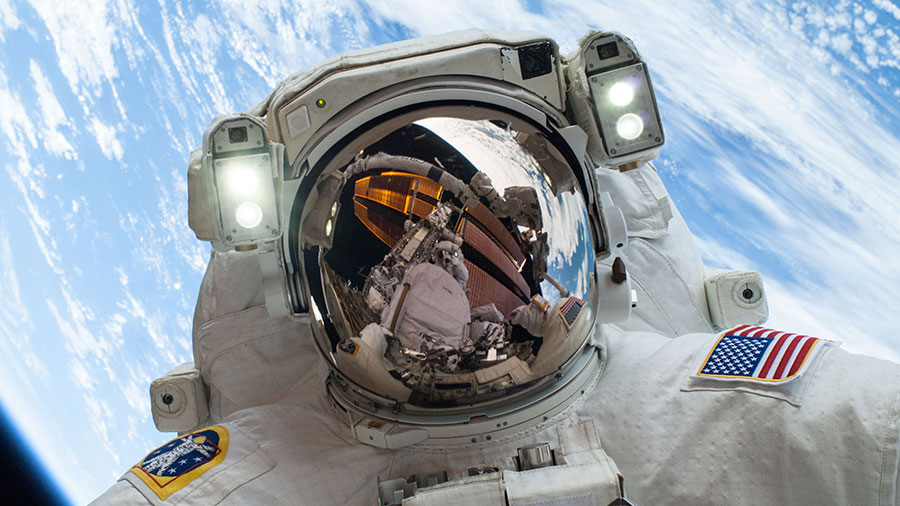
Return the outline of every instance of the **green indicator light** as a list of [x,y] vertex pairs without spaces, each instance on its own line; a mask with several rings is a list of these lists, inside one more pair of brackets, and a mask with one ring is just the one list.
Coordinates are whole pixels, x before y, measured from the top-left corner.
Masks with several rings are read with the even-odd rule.
[[324,99],[320,98],[315,103],[317,107],[321,108],[325,107],[326,103],[326,102]]

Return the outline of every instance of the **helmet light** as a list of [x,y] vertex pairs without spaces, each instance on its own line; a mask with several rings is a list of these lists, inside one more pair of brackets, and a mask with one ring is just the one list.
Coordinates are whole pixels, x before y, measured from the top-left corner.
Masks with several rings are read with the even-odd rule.
[[214,124],[204,135],[205,154],[203,167],[211,184],[218,208],[214,245],[217,249],[225,251],[232,249],[250,250],[281,236],[281,219],[278,204],[281,182],[280,145],[269,142],[264,126],[258,119],[243,115],[227,117]]
[[586,41],[583,47],[583,66],[594,116],[602,141],[603,156],[616,163],[644,159],[653,156],[654,150],[665,142],[654,93],[646,65],[641,59],[630,40],[615,33],[602,33]]

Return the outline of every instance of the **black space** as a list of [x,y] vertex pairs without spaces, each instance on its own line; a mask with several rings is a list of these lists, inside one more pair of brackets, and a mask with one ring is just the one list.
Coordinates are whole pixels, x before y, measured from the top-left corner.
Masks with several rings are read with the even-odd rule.
[[[341,225],[335,228],[332,247],[324,255],[330,267],[339,275],[349,282],[354,288],[361,290],[372,267],[378,264],[390,252],[390,248],[379,240],[375,235],[371,233],[355,215],[352,190],[355,180],[347,183],[345,188],[349,187],[352,191],[344,191],[341,200],[341,205],[336,222]],[[384,212],[394,214],[401,214],[384,206]],[[403,216],[398,219],[402,224]],[[373,202],[368,205],[378,205]]]
[[[47,476],[45,471],[27,450],[14,429],[0,413],[0,505],[68,505],[61,493],[53,482]],[[89,474],[90,470],[81,470]]]

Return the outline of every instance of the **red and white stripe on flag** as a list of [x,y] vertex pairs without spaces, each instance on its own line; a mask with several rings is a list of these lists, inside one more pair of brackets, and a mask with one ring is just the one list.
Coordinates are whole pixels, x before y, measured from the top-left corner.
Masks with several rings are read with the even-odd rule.
[[817,352],[826,345],[835,344],[832,341],[800,334],[791,333],[755,326],[743,325],[721,334],[696,375],[721,379],[749,379],[758,381],[781,382],[796,377]]

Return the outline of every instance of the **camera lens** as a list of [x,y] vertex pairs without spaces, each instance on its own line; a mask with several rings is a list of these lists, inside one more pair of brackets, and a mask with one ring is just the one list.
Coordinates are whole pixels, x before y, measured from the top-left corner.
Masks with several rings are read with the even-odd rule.
[[239,127],[229,128],[228,132],[229,140],[232,144],[246,142],[248,138],[247,128],[243,126]]
[[616,42],[614,41],[598,46],[598,53],[600,60],[605,60],[614,57],[619,56],[619,50]]

